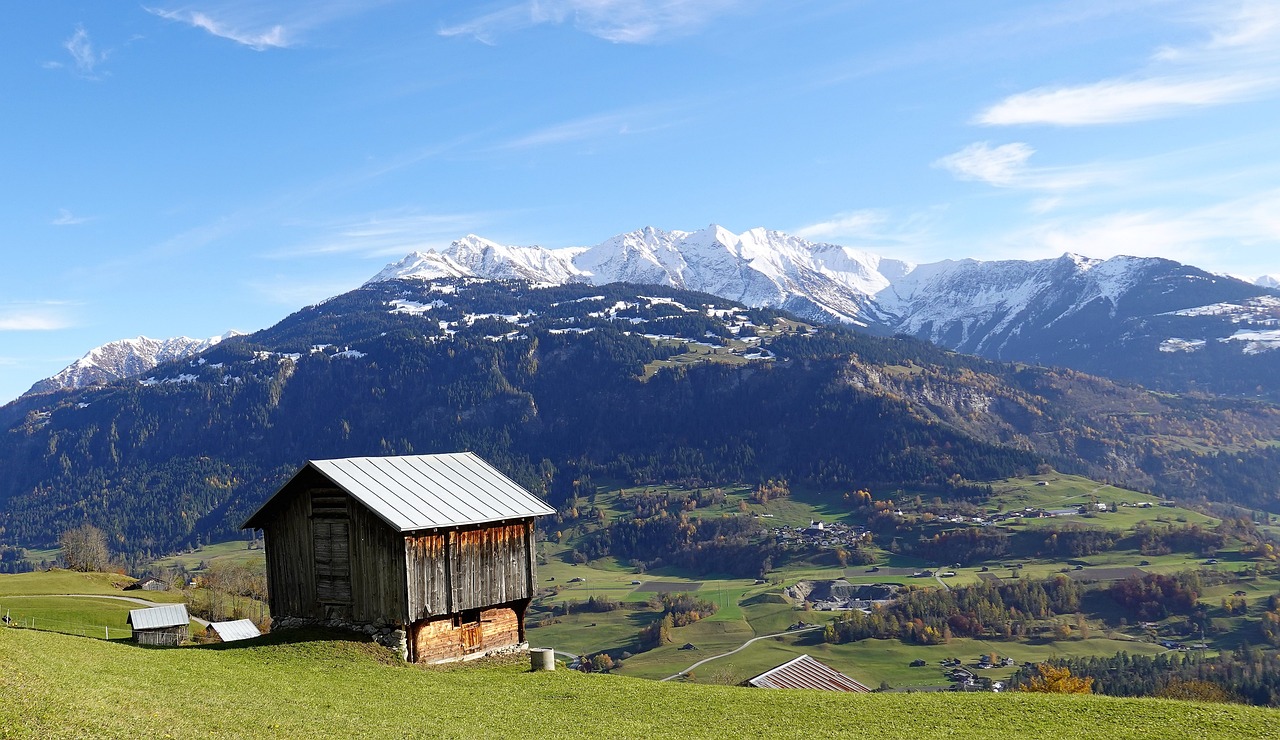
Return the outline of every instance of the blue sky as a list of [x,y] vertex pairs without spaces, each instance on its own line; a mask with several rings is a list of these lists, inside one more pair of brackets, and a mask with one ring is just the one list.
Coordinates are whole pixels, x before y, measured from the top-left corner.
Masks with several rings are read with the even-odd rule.
[[0,401],[11,399],[100,343],[129,336],[205,336],[264,328],[300,307],[357,286],[389,261],[473,232],[504,243],[585,246],[645,225],[690,230],[715,222],[737,232],[760,225],[919,262],[950,258],[1039,258],[1062,254],[1162,256],[1250,278],[1280,269],[1280,9],[1275,2],[1094,1],[868,2],[729,0],[558,0],[452,3],[232,0],[122,4],[84,1],[15,3],[0,44],[0,287]]

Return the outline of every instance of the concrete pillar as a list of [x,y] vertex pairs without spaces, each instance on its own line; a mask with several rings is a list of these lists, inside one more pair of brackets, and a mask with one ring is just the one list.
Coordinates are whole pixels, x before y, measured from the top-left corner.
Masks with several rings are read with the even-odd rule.
[[555,661],[554,650],[547,648],[534,648],[529,651],[531,659],[531,669],[534,671],[555,671]]
[[392,632],[392,639],[396,647],[396,651],[404,661],[409,661],[409,649],[406,630],[402,629],[397,629]]

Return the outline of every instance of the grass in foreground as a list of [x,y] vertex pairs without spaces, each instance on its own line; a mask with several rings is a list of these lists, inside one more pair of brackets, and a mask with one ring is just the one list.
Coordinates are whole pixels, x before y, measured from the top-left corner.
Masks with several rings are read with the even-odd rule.
[[[872,737],[877,739],[1017,736],[1021,737],[1166,738],[1172,733],[1191,738],[1274,737],[1280,735],[1280,712],[1252,707],[1099,697],[998,694],[835,694],[823,692],[788,692],[651,682],[611,676],[526,672],[524,661],[434,669],[395,664],[387,652],[368,643],[326,639],[323,633],[278,633],[246,647],[156,649],[22,630],[0,629],[0,735],[17,738],[185,736],[212,737],[508,737],[513,735],[552,737]],[[206,699],[193,702],[193,687]]]

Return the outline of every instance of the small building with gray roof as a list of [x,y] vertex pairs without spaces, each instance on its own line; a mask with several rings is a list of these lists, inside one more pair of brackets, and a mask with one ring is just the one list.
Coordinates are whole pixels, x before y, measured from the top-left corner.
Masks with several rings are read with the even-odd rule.
[[525,645],[524,615],[536,589],[534,520],[555,510],[476,455],[468,453],[310,460],[243,525],[264,532],[269,598],[274,628],[319,623],[358,629],[398,649],[412,662],[441,662],[466,659]]
[[153,645],[176,646],[188,640],[190,619],[184,604],[170,604],[156,607],[131,610],[126,622],[132,627],[132,639],[139,644]]

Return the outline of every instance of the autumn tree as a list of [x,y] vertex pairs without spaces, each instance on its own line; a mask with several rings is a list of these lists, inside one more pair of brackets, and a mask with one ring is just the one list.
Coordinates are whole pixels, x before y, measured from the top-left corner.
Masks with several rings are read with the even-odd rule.
[[1093,677],[1074,677],[1066,666],[1057,667],[1047,663],[1040,663],[1036,667],[1038,673],[1025,684],[1019,687],[1019,691],[1041,693],[1083,694],[1092,693]]
[[1164,687],[1155,693],[1156,697],[1182,700],[1223,703],[1232,701],[1231,695],[1220,686],[1209,681],[1195,679],[1191,680],[1172,679]]
[[69,569],[84,572],[106,570],[110,564],[110,555],[105,534],[94,525],[86,524],[64,531],[58,539],[62,550],[62,557]]

